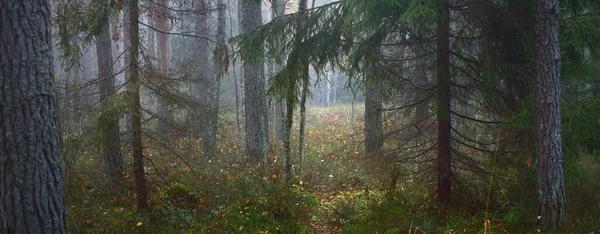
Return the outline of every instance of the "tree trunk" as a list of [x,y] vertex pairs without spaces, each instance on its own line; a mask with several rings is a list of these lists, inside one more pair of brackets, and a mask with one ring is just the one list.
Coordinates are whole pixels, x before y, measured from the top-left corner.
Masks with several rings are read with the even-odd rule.
[[[265,111],[266,107],[265,91],[264,68],[262,58],[257,61],[245,60],[243,64],[244,74],[244,91],[245,111],[246,153],[252,160],[259,161],[264,161],[266,158],[266,146],[265,131],[269,129],[264,129],[264,125],[267,114]],[[261,2],[254,0],[241,0],[243,7],[241,12],[242,16],[241,28],[243,33],[250,32],[262,24],[261,7]]]
[[365,111],[364,115],[365,125],[364,133],[365,141],[365,156],[369,157],[376,156],[380,157],[383,156],[383,148],[384,142],[382,122],[382,110],[381,89],[381,85],[379,80],[371,75],[369,70],[366,75],[365,102]]
[[132,116],[132,132],[133,136],[132,141],[133,153],[133,166],[136,194],[137,207],[140,212],[148,209],[148,194],[144,166],[144,161],[142,139],[141,113],[140,92],[139,69],[138,57],[139,53],[139,26],[138,21],[139,15],[138,0],[130,0],[130,13],[129,15],[131,24],[130,27],[130,45],[131,43],[130,57],[131,61],[130,66],[130,83]]
[[100,99],[102,104],[102,113],[98,118],[99,129],[102,133],[102,137],[103,151],[105,163],[105,170],[109,178],[110,186],[117,186],[121,183],[123,175],[123,160],[120,149],[119,116],[111,111],[110,101],[108,100],[112,94],[116,92],[115,87],[115,81],[113,69],[112,50],[110,31],[110,25],[107,11],[102,11],[103,13],[99,16],[98,21],[100,25],[100,33],[97,37],[96,48],[98,67],[100,95]]
[[538,201],[539,225],[545,229],[561,229],[565,221],[566,209],[566,203],[564,187],[563,165],[563,156],[561,146],[560,89],[560,66],[561,60],[558,36],[559,28],[559,6],[557,0],[536,0],[535,28],[536,40],[535,49],[537,74],[536,79],[536,140]]
[[[275,133],[275,139],[281,142],[284,140],[285,112],[286,114],[285,105],[286,107],[285,100],[281,99],[283,100],[278,100],[274,106],[275,118],[274,117]],[[284,15],[285,11],[285,6],[286,0],[274,0],[274,18]],[[275,63],[273,67],[275,73],[280,72],[282,68],[282,63]]]
[[[130,80],[130,72],[129,65],[131,60],[130,57],[130,53],[126,52],[131,48],[130,38],[130,34],[129,5],[127,4],[123,4],[122,12],[123,14],[123,25],[122,29],[123,31],[124,59],[125,70],[124,71],[124,81],[126,82]],[[126,141],[126,147],[127,149],[131,148],[131,142],[130,140],[132,136],[131,131],[132,133],[131,120],[131,114],[127,113],[125,116],[126,130],[126,135],[125,133]]]
[[438,138],[437,142],[438,146],[437,165],[437,196],[439,201],[444,204],[450,202],[451,182],[452,173],[451,162],[452,150],[450,104],[451,99],[450,86],[450,68],[449,64],[450,60],[449,45],[449,4],[448,0],[441,0],[441,6],[438,15],[437,42],[437,70],[438,86],[437,109],[438,131]]
[[226,63],[225,59],[227,59],[226,53],[228,52],[228,48],[225,39],[226,20],[225,16],[226,6],[223,0],[217,0],[217,10],[218,8],[217,17],[217,43],[214,54],[215,62],[216,79],[212,83],[212,96],[213,100],[210,104],[208,128],[209,128],[209,135],[206,140],[205,151],[208,155],[212,156],[216,153],[217,143],[218,120],[220,89],[220,81],[226,71]]
[[[169,4],[169,0],[160,0],[158,5],[155,7],[156,21],[157,37],[158,50],[160,69],[160,73],[163,75],[160,86],[166,87],[170,86],[169,75],[171,51],[170,35],[164,32],[170,31],[170,18]],[[171,135],[173,130],[172,126],[174,118],[172,111],[169,107],[169,100],[165,97],[159,95],[157,98],[158,100],[158,107],[157,116],[159,117],[157,130],[162,138],[166,140],[171,139]]]
[[[305,136],[306,114],[306,101],[308,94],[309,78],[305,78],[302,85],[302,90],[300,104],[300,114],[301,120],[300,118],[299,135],[299,151],[298,170],[298,174],[302,174],[303,159],[304,155],[305,141]],[[306,66],[305,71],[306,76],[308,76],[308,66],[307,68]]]
[[212,78],[211,71],[209,64],[209,45],[207,40],[199,37],[208,37],[210,29],[208,23],[210,2],[206,0],[195,0],[196,15],[195,30],[198,37],[195,40],[196,47],[197,65],[198,70],[196,71],[197,77],[192,86],[192,95],[201,107],[194,111],[192,118],[193,132],[199,132],[202,139],[202,144],[203,150],[206,155],[213,155],[216,148],[216,139],[212,139],[212,124],[213,116],[213,92],[210,91],[214,89],[215,83]]
[[[288,94],[286,100],[287,98],[286,105],[286,111],[284,131],[283,149],[283,153],[285,162],[284,169],[284,179],[287,184],[291,183],[292,177],[292,168],[291,145],[291,134],[293,122],[294,107],[292,99],[297,97]],[[294,86],[291,84],[290,82],[290,86]]]
[[65,209],[60,164],[60,154],[59,137],[56,118],[57,110],[53,81],[51,26],[50,18],[51,14],[49,1],[26,1],[0,0],[0,57],[0,149],[0,221],[0,233],[66,233]]

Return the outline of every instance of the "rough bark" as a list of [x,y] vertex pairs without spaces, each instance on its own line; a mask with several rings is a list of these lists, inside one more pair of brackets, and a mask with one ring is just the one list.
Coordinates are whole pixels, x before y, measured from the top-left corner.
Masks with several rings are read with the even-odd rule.
[[[168,8],[169,4],[169,0],[160,0],[158,5],[155,6],[156,29],[160,32],[157,32],[157,39],[160,70],[164,80],[162,80],[160,86],[166,87],[169,86],[170,81],[168,80],[169,76],[171,52],[171,39],[169,34],[163,32],[170,32],[170,12]],[[157,130],[164,140],[170,139],[173,129],[171,126],[174,119],[173,113],[169,106],[168,99],[159,95],[157,98],[158,100],[158,108],[157,115],[159,118]]]
[[57,107],[53,85],[52,46],[51,37],[50,6],[49,1],[26,1],[0,0],[0,91],[0,169],[0,229],[0,233],[66,233],[65,209],[63,195],[59,153],[60,149],[56,115]]
[[[256,61],[245,60],[243,64],[244,76],[245,129],[246,135],[246,154],[252,159],[258,161],[264,161],[266,158],[266,145],[265,132],[269,129],[264,129],[264,125],[267,114],[265,111],[266,107],[264,71],[263,61],[260,59]],[[241,28],[243,33],[249,32],[262,24],[261,7],[261,2],[254,0],[242,0],[242,17]]]
[[536,79],[536,119],[535,123],[536,137],[537,173],[539,225],[545,229],[561,229],[565,221],[566,209],[563,168],[563,156],[561,147],[560,88],[560,67],[561,59],[558,36],[559,28],[559,6],[557,0],[536,0],[535,27],[536,41],[535,45]]
[[136,195],[136,201],[138,210],[141,211],[148,209],[148,193],[145,174],[142,138],[141,114],[140,91],[139,68],[138,58],[139,52],[139,26],[138,22],[139,16],[138,0],[129,0],[130,4],[130,13],[129,15],[131,24],[130,27],[130,46],[131,44],[130,57],[131,61],[130,66],[130,83],[132,118],[132,145],[133,149],[132,153],[133,159],[133,167]]
[[99,15],[98,21],[100,25],[100,33],[97,37],[96,46],[99,80],[100,98],[103,111],[98,120],[99,129],[102,134],[103,153],[105,164],[105,170],[109,178],[111,186],[115,186],[119,185],[123,177],[123,158],[121,154],[120,145],[119,116],[111,112],[109,98],[115,91],[115,81],[113,69],[112,50],[110,31],[110,25],[108,15],[108,10]]
[[440,203],[448,203],[450,200],[452,170],[451,165],[452,150],[450,104],[451,100],[450,85],[450,68],[449,64],[450,60],[449,45],[449,4],[448,0],[441,0],[440,10],[438,14],[437,43],[437,80],[438,84],[437,109],[438,130],[437,167],[437,197]]
[[383,119],[382,114],[381,85],[379,80],[371,75],[367,75],[365,93],[365,111],[364,115],[365,127],[364,131],[365,143],[365,156],[369,157],[378,156],[383,156],[383,146],[384,140],[382,122]]

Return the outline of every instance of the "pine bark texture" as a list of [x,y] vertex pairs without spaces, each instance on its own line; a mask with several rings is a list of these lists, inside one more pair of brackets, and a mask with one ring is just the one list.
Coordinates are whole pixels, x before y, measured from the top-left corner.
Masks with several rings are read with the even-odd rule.
[[57,106],[53,86],[53,65],[50,16],[51,14],[49,1],[40,1],[24,0],[20,1],[0,0],[0,130],[0,233],[66,233],[65,208],[63,195],[59,153],[60,149],[57,122]]
[[105,170],[109,178],[109,182],[113,187],[121,183],[123,175],[123,160],[120,149],[119,117],[108,111],[111,108],[108,99],[112,94],[116,92],[115,87],[115,81],[113,69],[112,50],[110,32],[110,25],[108,15],[108,11],[102,11],[98,21],[100,24],[100,33],[97,37],[96,46],[97,59],[98,65],[100,97],[103,112],[98,119],[99,129],[102,133],[103,152],[105,164]]
[[[264,70],[263,62],[260,58],[259,61],[253,61],[247,60],[243,61],[244,87],[245,121],[246,143],[246,153],[252,160],[259,161],[264,161],[266,158],[266,149],[267,139],[265,139],[266,131],[264,123],[267,116],[266,109]],[[242,33],[246,33],[251,31],[262,24],[261,5],[261,1],[251,0],[241,0],[242,8],[242,20],[241,25]]]
[[380,81],[371,76],[368,76],[366,81],[365,96],[365,111],[364,115],[365,127],[364,131],[365,143],[365,155],[369,157],[376,156],[383,157],[383,145],[384,141],[382,121],[383,120],[382,113],[381,86]]
[[452,147],[450,105],[451,100],[450,85],[450,62],[449,39],[449,0],[441,0],[440,12],[438,14],[437,43],[437,79],[438,84],[437,109],[438,131],[437,150],[437,194],[438,200],[442,203],[448,203],[450,200],[452,171],[451,166]]
[[133,152],[132,150],[133,162],[133,168],[135,184],[137,209],[141,211],[148,209],[148,191],[146,183],[142,139],[141,111],[140,94],[139,65],[138,61],[139,49],[139,26],[138,22],[139,16],[138,0],[129,0],[130,4],[129,15],[131,24],[130,27],[130,45],[131,43],[130,57],[131,61],[130,65],[130,76],[131,108],[133,111],[131,118],[132,132],[133,137],[132,142]]
[[561,145],[560,91],[560,71],[561,59],[558,34],[559,30],[559,4],[557,0],[536,0],[535,29],[536,38],[535,49],[536,71],[536,118],[535,122],[536,140],[538,201],[539,223],[543,229],[560,229],[565,221],[566,209],[565,188],[563,170],[563,157]]

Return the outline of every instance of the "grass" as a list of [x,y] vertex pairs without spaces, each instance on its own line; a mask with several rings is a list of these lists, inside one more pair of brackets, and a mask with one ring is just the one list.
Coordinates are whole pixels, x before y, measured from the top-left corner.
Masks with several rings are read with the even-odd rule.
[[[465,203],[442,207],[435,202],[433,184],[410,176],[401,176],[394,191],[389,186],[390,164],[363,158],[362,146],[362,106],[356,106],[355,126],[350,125],[350,108],[347,104],[327,107],[309,107],[307,113],[307,147],[302,174],[297,173],[291,186],[283,183],[282,163],[276,141],[269,157],[273,163],[266,171],[263,165],[250,164],[243,155],[243,145],[233,127],[224,120],[219,137],[218,156],[209,159],[202,156],[199,140],[179,139],[168,143],[169,150],[149,141],[145,143],[145,155],[150,161],[146,168],[151,190],[151,210],[145,213],[136,213],[132,175],[128,174],[121,190],[108,187],[102,171],[103,164],[95,144],[71,136],[65,144],[66,156],[70,166],[66,172],[70,175],[66,187],[69,231],[73,233],[352,233],[535,233],[534,197],[519,198],[520,190],[531,189],[521,183],[497,182],[498,201],[488,209],[484,206],[470,207]],[[569,169],[576,177],[566,180],[569,199],[569,221],[564,233],[600,232],[600,200],[598,196],[598,162],[592,156]],[[292,149],[297,152],[297,124]],[[487,191],[487,185],[467,184],[464,186],[483,186],[480,191]],[[577,194],[584,194],[585,200],[576,199]]]

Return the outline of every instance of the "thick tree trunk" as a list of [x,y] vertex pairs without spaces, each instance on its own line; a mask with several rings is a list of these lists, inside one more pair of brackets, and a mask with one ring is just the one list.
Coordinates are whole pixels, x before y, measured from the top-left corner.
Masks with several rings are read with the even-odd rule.
[[[116,186],[121,183],[123,176],[123,160],[120,149],[119,116],[109,111],[103,111],[104,114],[98,117],[99,130],[102,132],[102,140],[105,165],[105,170],[108,176],[111,185]],[[104,13],[100,15],[98,21],[100,24],[100,33],[97,37],[96,47],[99,76],[100,99],[102,104],[102,109],[109,110],[111,105],[108,99],[112,94],[116,92],[115,87],[115,81],[113,69],[112,50],[110,31],[110,25],[107,11],[103,11]]]
[[65,210],[61,178],[59,137],[56,118],[57,110],[53,84],[52,47],[51,37],[50,6],[49,1],[26,1],[0,0],[0,91],[0,169],[0,233],[66,233]]
[[538,188],[538,207],[540,226],[545,229],[560,229],[565,222],[566,206],[563,169],[563,156],[561,146],[560,87],[560,73],[561,59],[558,36],[559,28],[559,4],[557,0],[536,0],[535,28],[536,40],[535,49],[537,74],[536,79],[536,144]]
[[450,69],[449,64],[450,60],[449,43],[449,4],[448,0],[441,0],[440,4],[442,5],[438,14],[437,43],[437,75],[438,81],[437,114],[438,126],[437,177],[437,194],[438,200],[442,203],[448,203],[450,199],[452,170],[451,165],[452,150],[450,104],[451,100],[450,85]]
[[[246,154],[252,159],[258,161],[264,161],[266,158],[266,147],[267,141],[265,132],[269,129],[264,129],[264,125],[267,114],[265,111],[266,107],[265,90],[264,70],[262,58],[258,61],[252,61],[248,60],[243,62],[244,76],[245,125],[246,139]],[[254,0],[242,0],[242,20],[241,24],[242,32],[246,33],[251,31],[262,24],[261,7],[261,2]]]
[[[171,55],[171,44],[170,35],[164,32],[170,31],[170,10],[166,7],[169,7],[169,0],[160,0],[158,5],[155,8],[156,18],[156,29],[158,29],[157,36],[158,51],[160,68],[160,72],[165,80],[161,81],[161,85],[165,87],[169,86],[169,75]],[[162,138],[166,140],[171,139],[173,129],[172,126],[174,119],[173,113],[169,106],[169,100],[165,97],[159,96],[157,97],[158,101],[158,109],[157,114],[159,118],[157,130]]]
[[383,119],[382,114],[381,85],[379,80],[368,74],[367,73],[365,93],[365,111],[364,115],[365,125],[364,133],[365,141],[365,156],[369,157],[378,156],[383,156],[383,148],[384,142],[382,122]]
[[131,43],[130,57],[131,61],[130,65],[130,73],[131,107],[133,111],[131,119],[132,121],[132,132],[133,136],[132,141],[133,153],[133,166],[136,194],[137,208],[141,211],[148,209],[148,194],[144,166],[144,161],[142,139],[141,113],[140,92],[139,69],[138,57],[139,53],[139,26],[138,22],[139,16],[138,0],[129,0],[130,4],[130,13],[129,15],[131,24],[130,27],[130,45]]

